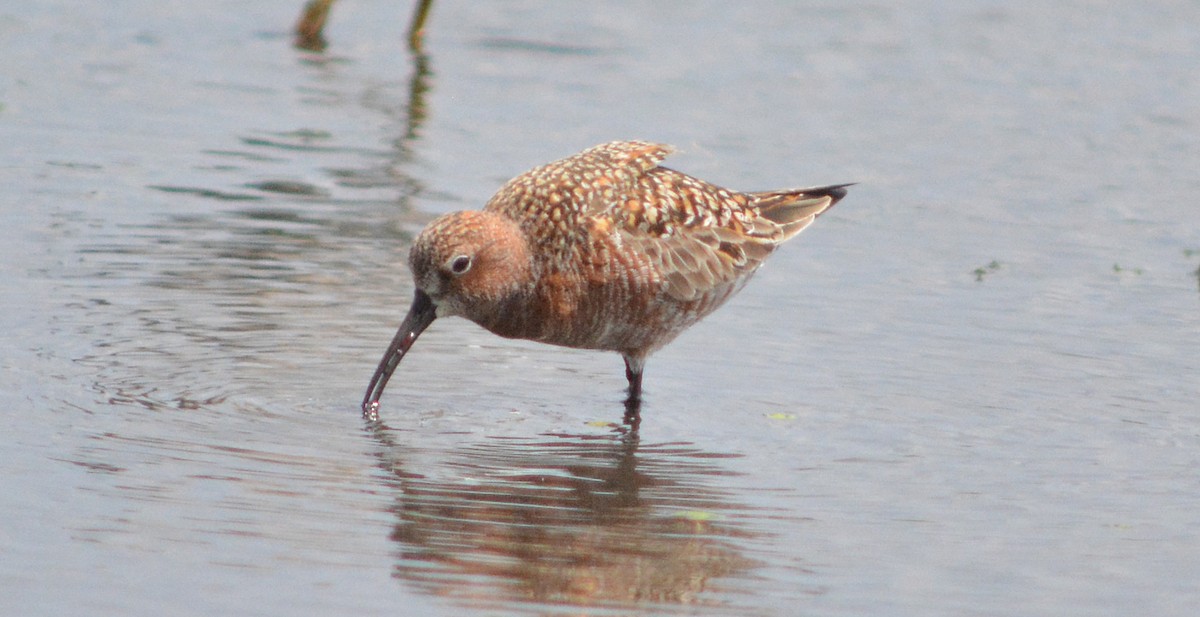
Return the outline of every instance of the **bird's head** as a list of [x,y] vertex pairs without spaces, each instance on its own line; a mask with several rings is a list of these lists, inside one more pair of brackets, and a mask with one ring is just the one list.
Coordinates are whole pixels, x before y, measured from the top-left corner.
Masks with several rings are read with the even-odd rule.
[[414,277],[415,289],[412,305],[374,374],[363,402],[363,414],[370,418],[376,417],[378,401],[390,376],[421,333],[438,317],[461,316],[479,323],[495,318],[495,313],[512,297],[528,289],[533,278],[533,266],[529,246],[517,224],[502,215],[484,211],[462,211],[441,216],[433,221],[417,236],[409,255],[409,265]]

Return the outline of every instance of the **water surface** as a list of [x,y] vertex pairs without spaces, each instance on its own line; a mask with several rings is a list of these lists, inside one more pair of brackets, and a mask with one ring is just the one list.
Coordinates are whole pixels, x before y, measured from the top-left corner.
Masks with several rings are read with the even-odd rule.
[[[6,614],[113,614],[734,615],[857,614],[1189,615],[1198,601],[1200,396],[1200,230],[1193,196],[1200,192],[1200,85],[1194,78],[1200,10],[1191,5],[979,3],[829,6],[794,2],[659,4],[436,3],[422,56],[404,49],[406,6],[377,2],[336,4],[323,54],[293,49],[289,31],[300,2],[131,3],[118,10],[52,1],[0,8],[0,122],[8,147],[0,151],[1,408],[6,442],[0,511],[0,604]],[[364,426],[355,407],[412,294],[404,257],[413,234],[436,213],[480,206],[507,177],[604,140],[646,137],[680,146],[672,167],[742,190],[858,181],[847,199],[779,253],[729,305],[650,359],[641,431],[621,425],[623,377],[619,357],[501,340],[461,320],[439,320],[421,339],[387,389],[381,426]]]

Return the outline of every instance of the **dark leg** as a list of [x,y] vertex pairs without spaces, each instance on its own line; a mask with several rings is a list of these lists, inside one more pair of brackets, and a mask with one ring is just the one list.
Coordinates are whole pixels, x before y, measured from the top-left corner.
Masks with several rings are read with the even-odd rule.
[[632,357],[625,355],[626,376],[628,381],[628,394],[625,404],[625,412],[624,421],[636,431],[640,421],[640,412],[642,385],[642,373],[644,362],[643,358]]
[[631,359],[629,356],[625,357],[626,375],[628,382],[628,400],[635,401],[639,401],[641,396],[642,386],[642,376],[643,362],[639,359]]

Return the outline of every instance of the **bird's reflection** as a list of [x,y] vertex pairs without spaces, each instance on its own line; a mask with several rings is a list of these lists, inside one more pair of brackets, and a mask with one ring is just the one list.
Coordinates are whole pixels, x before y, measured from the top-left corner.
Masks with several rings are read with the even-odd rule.
[[414,447],[398,443],[397,435],[375,424],[370,429],[382,444],[381,463],[397,489],[393,538],[400,551],[393,575],[428,593],[476,607],[516,602],[615,607],[634,603],[721,604],[714,592],[722,589],[721,580],[749,571],[756,564],[741,554],[735,539],[755,536],[735,521],[750,508],[731,502],[727,493],[705,486],[727,472],[711,464],[714,456],[680,443],[640,445],[636,433],[620,436],[544,435],[536,439],[496,439],[452,451],[430,474],[417,475],[404,464]]

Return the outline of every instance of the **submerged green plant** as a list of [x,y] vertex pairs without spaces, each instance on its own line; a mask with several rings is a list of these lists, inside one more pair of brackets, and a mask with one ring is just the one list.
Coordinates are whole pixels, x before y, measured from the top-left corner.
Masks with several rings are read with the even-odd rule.
[[674,517],[694,522],[706,522],[720,520],[724,518],[719,514],[708,511],[696,510],[688,510],[671,513]]
[[[1186,258],[1191,258],[1195,257],[1200,256],[1200,249],[1183,249],[1183,253]],[[1198,286],[1200,286],[1200,266],[1198,266],[1192,273],[1197,279]]]
[[984,276],[996,271],[1001,267],[1001,263],[996,260],[993,260],[984,266],[978,267],[972,271],[975,277],[976,282],[982,282]]

